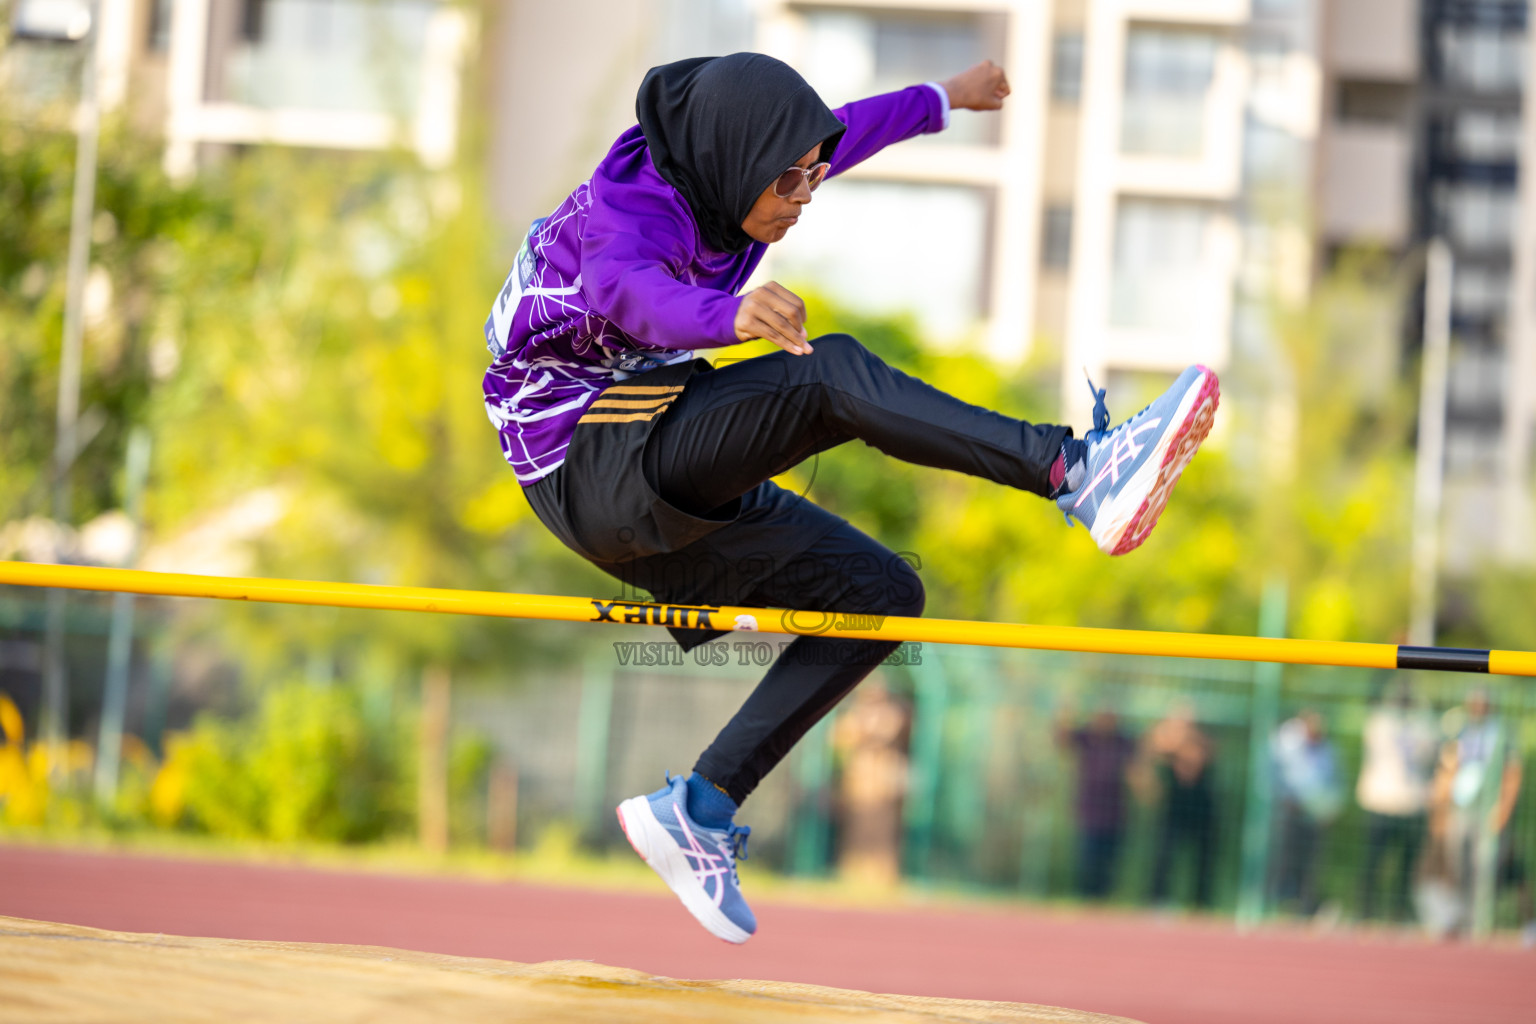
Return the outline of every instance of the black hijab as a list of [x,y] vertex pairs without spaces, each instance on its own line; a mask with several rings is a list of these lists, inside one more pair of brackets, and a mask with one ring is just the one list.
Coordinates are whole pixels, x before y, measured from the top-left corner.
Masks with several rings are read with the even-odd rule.
[[845,128],[804,79],[785,63],[762,54],[738,53],[722,57],[688,59],[650,69],[639,88],[636,104],[637,117],[658,173],[685,197],[708,245],[731,254],[743,251],[752,241],[739,227],[760,194],[808,151],[821,142],[820,160],[827,161]]

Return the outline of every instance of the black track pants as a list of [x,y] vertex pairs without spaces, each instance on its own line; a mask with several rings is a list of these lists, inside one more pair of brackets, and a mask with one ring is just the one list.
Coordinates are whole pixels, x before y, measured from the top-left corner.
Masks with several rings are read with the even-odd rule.
[[[651,431],[644,450],[644,473],[662,499],[693,515],[708,516],[769,485],[765,481],[813,455],[855,438],[906,462],[962,472],[1044,495],[1050,468],[1070,430],[1062,427],[1036,426],[961,401],[887,365],[850,336],[816,338],[811,356],[777,353],[722,366],[694,377]],[[859,530],[802,498],[788,514],[760,518],[744,515],[701,544],[710,550],[750,550],[768,569],[745,584],[691,597],[728,603],[871,615],[919,615],[925,601],[921,581],[908,563]],[[740,710],[699,759],[695,769],[741,802],[799,739],[899,645],[893,642],[803,636],[790,643]],[[688,558],[692,545],[664,558]]]
[[832,335],[813,340],[814,353],[800,357],[783,351],[722,366],[694,378],[652,431],[645,450],[647,474],[663,498],[698,515],[725,504],[812,455],[856,438],[902,461],[966,473],[1043,495],[1047,493],[1049,470],[1070,430],[1062,427],[1036,426],[962,401],[890,366],[848,335]]

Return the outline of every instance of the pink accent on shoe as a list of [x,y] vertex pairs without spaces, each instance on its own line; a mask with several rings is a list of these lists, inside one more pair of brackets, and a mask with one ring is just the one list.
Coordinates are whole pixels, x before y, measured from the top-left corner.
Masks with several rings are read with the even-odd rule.
[[1151,489],[1142,505],[1133,516],[1112,555],[1124,554],[1140,546],[1151,533],[1166,505],[1176,482],[1211,429],[1220,397],[1219,381],[1213,371],[1203,365],[1198,367],[1205,375],[1205,381],[1196,400],[1166,452],[1157,483]]
[[639,844],[629,830],[622,808],[616,808],[616,816],[627,841],[639,856],[644,860],[646,859],[646,852],[642,850]]
[[1058,454],[1050,468],[1048,482],[1050,490],[1050,496],[1054,498],[1059,492],[1065,480],[1066,472],[1063,454]]

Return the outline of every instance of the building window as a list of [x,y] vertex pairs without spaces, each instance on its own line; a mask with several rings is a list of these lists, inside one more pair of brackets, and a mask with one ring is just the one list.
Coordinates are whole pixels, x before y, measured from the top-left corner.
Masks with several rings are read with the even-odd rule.
[[1214,74],[1217,40],[1212,33],[1171,29],[1134,27],[1127,36],[1121,148],[1125,153],[1180,157],[1198,157],[1203,150],[1206,101]]
[[[987,58],[1006,65],[1003,49],[1005,17],[993,14],[815,9],[806,12],[804,43],[797,67],[831,106],[928,81],[940,81]],[[999,119],[995,114],[954,110],[949,131],[913,140],[917,144],[997,144]]]
[[823,190],[799,225],[774,248],[774,273],[780,280],[813,282],[819,292],[859,312],[883,315],[910,313],[930,336],[954,338],[985,317],[993,207],[991,190],[961,186],[842,180],[835,189]]
[[1245,179],[1250,186],[1278,188],[1302,186],[1304,173],[1301,142],[1287,130],[1249,115],[1245,120],[1243,161]]
[[1073,209],[1070,205],[1049,205],[1045,208],[1042,229],[1041,263],[1044,268],[1063,270],[1069,268],[1071,260]]
[[1495,405],[1475,419],[1495,421],[1490,426],[1480,422],[1453,422],[1447,425],[1445,444],[1446,475],[1451,477],[1489,480],[1497,479],[1500,467],[1501,436],[1498,427],[1502,415],[1500,406]]
[[1456,111],[1451,127],[1452,145],[1455,155],[1464,160],[1480,162],[1511,162],[1518,159],[1521,136],[1521,117],[1517,114],[1472,110]]
[[1442,185],[1437,189],[1438,208],[1451,238],[1458,247],[1474,250],[1506,250],[1513,242],[1516,213],[1516,192],[1512,187],[1478,182],[1462,182]]
[[210,86],[210,99],[266,108],[380,112],[404,117],[414,117],[425,63],[427,27],[437,4],[432,0],[246,0],[223,69]]
[[1117,327],[1177,331],[1191,329],[1200,310],[1209,303],[1214,284],[1208,265],[1206,241],[1210,217],[1208,207],[1197,202],[1126,198],[1118,203],[1116,214],[1110,320]]
[[169,52],[171,23],[174,0],[152,0],[149,9],[149,15],[145,39],[147,52],[161,54]]
[[1284,102],[1292,87],[1290,67],[1293,51],[1288,39],[1282,34],[1256,34],[1248,41],[1248,56],[1251,80],[1250,90],[1252,102],[1262,104]]
[[240,38],[242,42],[250,44],[258,44],[262,41],[266,0],[246,0],[242,6]]
[[1083,70],[1084,48],[1084,38],[1080,32],[1060,32],[1055,35],[1053,41],[1051,73],[1051,96],[1055,101],[1065,103],[1076,103],[1080,100]]
[[1495,265],[1470,263],[1456,268],[1452,278],[1452,303],[1455,319],[1460,326],[1472,326],[1481,333],[1492,333],[1502,321],[1510,296],[1510,276],[1507,270]]
[[946,77],[983,59],[985,48],[979,21],[973,16],[928,18],[883,14],[872,17],[875,81],[899,87],[919,81]]
[[1493,24],[1448,24],[1440,26],[1437,38],[1441,77],[1444,83],[1477,91],[1515,91],[1520,89],[1524,76],[1525,37],[1523,32]]
[[645,59],[657,65],[706,54],[725,54],[754,49],[754,17],[751,0],[660,0],[650,11],[651,55]]

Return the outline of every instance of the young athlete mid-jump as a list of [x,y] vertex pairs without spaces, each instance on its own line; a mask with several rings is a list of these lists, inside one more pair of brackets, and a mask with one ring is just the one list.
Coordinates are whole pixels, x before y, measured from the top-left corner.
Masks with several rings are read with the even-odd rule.
[[[859,614],[919,616],[925,603],[920,579],[906,562],[843,519],[770,481],[809,456],[856,439],[906,462],[967,473],[1050,498],[1112,555],[1142,544],[1165,506],[1171,488],[1210,428],[1220,390],[1214,373],[1192,365],[1160,399],[1112,431],[1102,389],[1095,392],[1094,428],[1079,440],[1069,427],[1032,424],[963,402],[891,367],[849,335],[809,338],[802,300],[774,281],[738,295],[765,252],[797,222],[820,184],[895,142],[945,128],[951,109],[996,110],[1010,91],[1002,70],[987,61],[942,83],[921,84],[830,110],[795,70],[765,55],[742,53],[681,61],[650,70],[637,92],[637,124],[619,137],[588,181],[530,230],[485,328],[493,360],[484,380],[484,398],[503,450],[537,516],[564,544],[629,586],[670,604],[731,604]],[[733,823],[738,807],[799,739],[898,646],[895,642],[806,635],[791,642],[687,775],[619,805],[618,818],[632,845],[710,932],[731,942],[744,942],[757,928],[735,873],[749,830]],[[694,352],[762,338],[781,351],[712,368]],[[722,634],[684,620],[668,627],[686,650]]]

